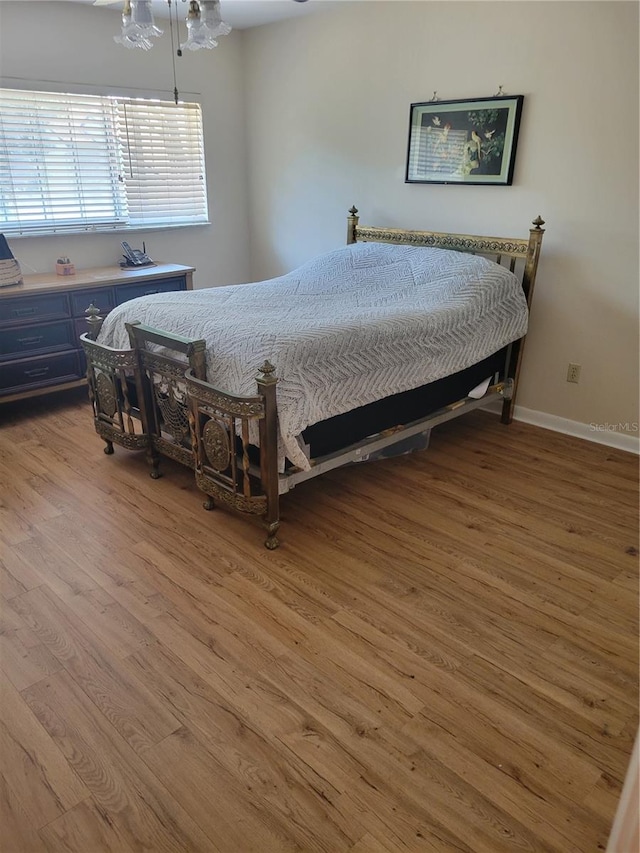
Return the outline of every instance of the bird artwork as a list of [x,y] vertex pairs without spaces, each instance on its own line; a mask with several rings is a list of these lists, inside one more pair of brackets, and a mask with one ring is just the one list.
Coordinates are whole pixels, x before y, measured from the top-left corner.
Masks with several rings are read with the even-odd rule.
[[491,140],[491,139],[495,132],[495,129],[492,130],[484,131],[484,135],[487,140]]
[[439,116],[433,116],[432,119],[432,124],[438,128],[441,124],[441,120]]

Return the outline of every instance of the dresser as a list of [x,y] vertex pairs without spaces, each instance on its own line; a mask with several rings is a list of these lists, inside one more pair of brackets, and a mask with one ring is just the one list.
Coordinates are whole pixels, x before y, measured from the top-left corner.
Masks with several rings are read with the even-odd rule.
[[88,330],[85,312],[91,303],[104,315],[120,304],[134,298],[161,292],[192,289],[193,267],[165,264],[139,268],[106,267],[82,270],[68,277],[51,274],[26,275],[22,285],[0,288],[0,403],[84,385],[85,362],[79,336]]

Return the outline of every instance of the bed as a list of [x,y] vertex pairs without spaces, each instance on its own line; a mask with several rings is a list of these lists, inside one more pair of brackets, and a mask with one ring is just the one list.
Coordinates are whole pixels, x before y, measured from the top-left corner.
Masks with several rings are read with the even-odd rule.
[[114,444],[148,452],[152,476],[158,476],[160,459],[165,455],[193,468],[197,485],[207,496],[206,509],[218,501],[239,511],[261,516],[267,530],[266,547],[278,547],[279,497],[299,483],[341,465],[427,446],[430,428],[502,395],[502,422],[510,423],[544,228],[539,216],[524,240],[362,226],[355,207],[349,212],[346,246],[312,260],[290,273],[264,282],[144,297],[122,304],[105,318],[89,308],[89,332],[82,336],[95,428],[111,454]]

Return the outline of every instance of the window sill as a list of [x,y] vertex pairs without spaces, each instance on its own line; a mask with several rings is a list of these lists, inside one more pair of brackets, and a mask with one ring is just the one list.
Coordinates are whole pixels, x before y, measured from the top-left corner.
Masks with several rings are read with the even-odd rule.
[[209,221],[171,225],[117,226],[111,227],[77,228],[36,231],[25,233],[8,230],[1,231],[5,237],[11,240],[33,238],[87,235],[106,235],[129,234],[140,232],[172,231],[180,229],[209,226],[213,223]]

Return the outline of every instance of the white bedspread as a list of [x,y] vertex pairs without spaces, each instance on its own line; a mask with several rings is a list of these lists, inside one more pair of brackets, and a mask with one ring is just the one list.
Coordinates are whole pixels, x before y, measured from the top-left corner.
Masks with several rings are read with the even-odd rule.
[[308,426],[390,395],[418,387],[468,367],[526,334],[528,317],[526,302],[518,279],[506,269],[481,257],[439,249],[364,243],[345,247],[314,259],[284,276],[258,283],[160,294],[134,299],[114,309],[105,320],[98,341],[120,349],[130,346],[124,323],[134,321],[192,338],[207,340],[207,378],[214,386],[236,395],[255,395],[257,370],[267,358],[276,368],[281,453],[305,470],[310,465],[297,436]]

